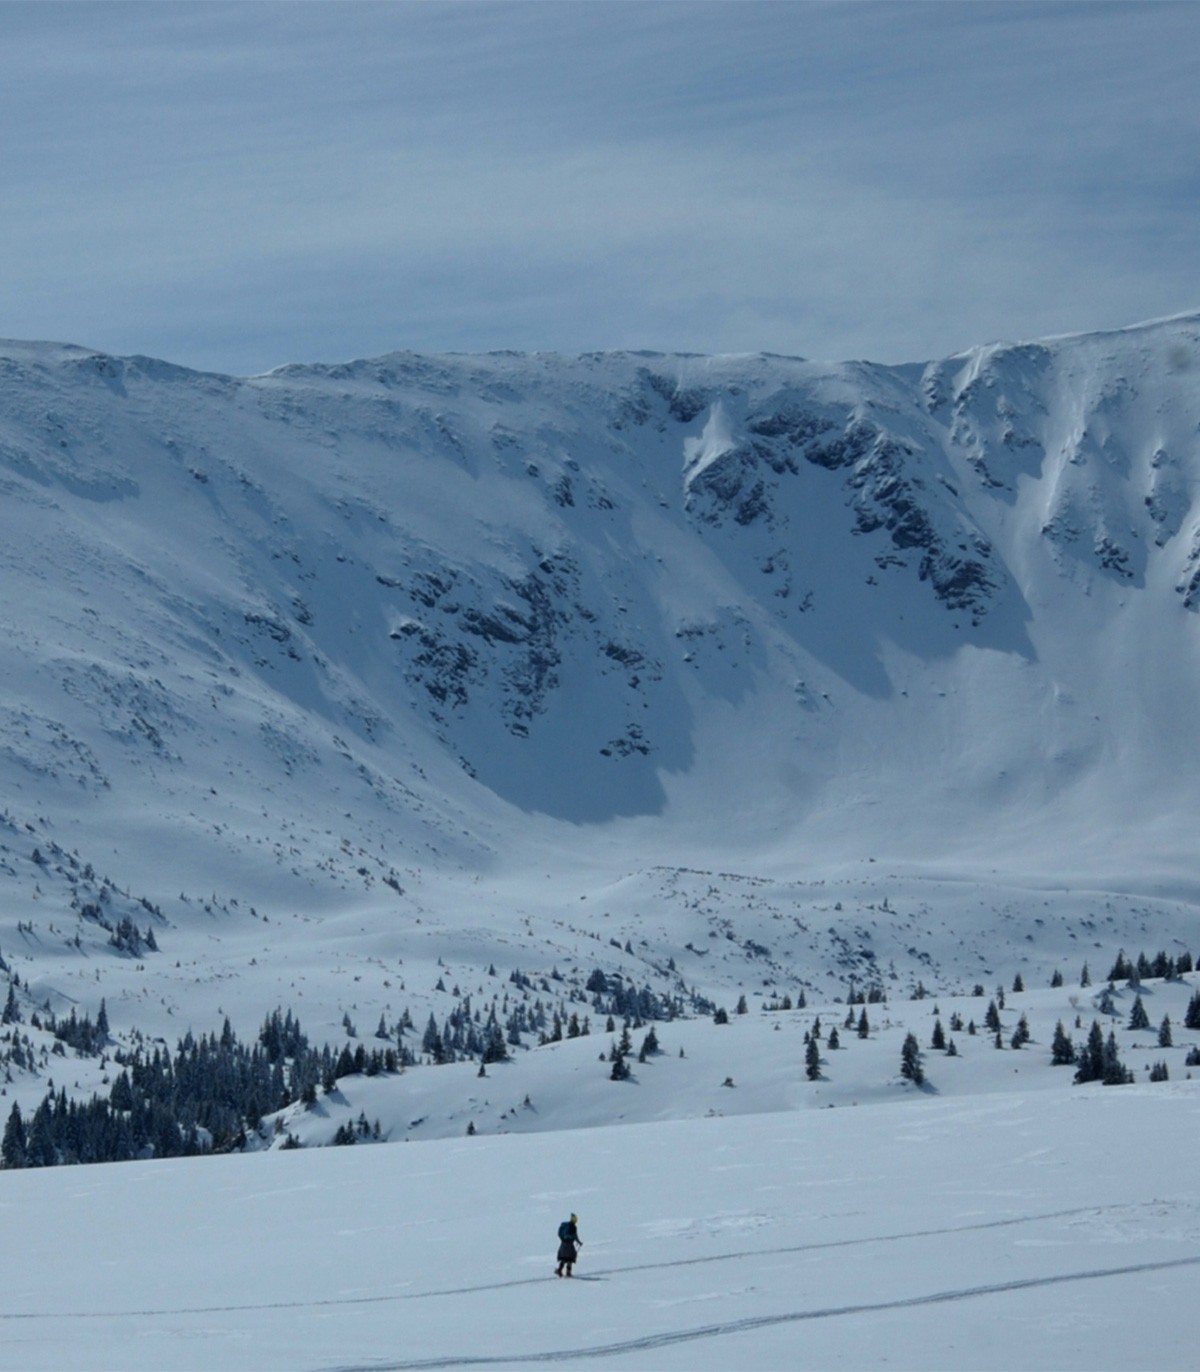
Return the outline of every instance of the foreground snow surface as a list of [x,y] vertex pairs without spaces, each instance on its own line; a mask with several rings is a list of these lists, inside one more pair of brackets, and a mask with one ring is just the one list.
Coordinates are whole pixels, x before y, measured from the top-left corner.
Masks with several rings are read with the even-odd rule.
[[[1200,1083],[943,1098],[928,1094],[885,1106],[671,1122],[604,1129],[1,1174],[0,1367],[18,1369],[397,1369],[495,1365],[681,1369],[728,1368],[1179,1369],[1197,1366],[1191,1309],[1200,1265],[1200,1192],[1194,1170]],[[554,1229],[574,1209],[585,1241],[575,1281],[553,1278]]]

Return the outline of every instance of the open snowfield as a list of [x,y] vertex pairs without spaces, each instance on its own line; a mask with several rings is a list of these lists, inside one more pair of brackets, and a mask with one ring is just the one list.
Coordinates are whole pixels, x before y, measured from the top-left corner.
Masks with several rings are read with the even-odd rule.
[[[931,1095],[889,1105],[564,1132],[5,1174],[0,1192],[5,1240],[0,1255],[0,1366],[7,1369],[143,1369],[147,1372],[557,1366],[645,1369],[1185,1369],[1197,1366],[1193,1304],[1200,1267],[1200,1193],[1194,1169],[1200,1082],[1150,1087],[1091,1087],[946,1100]],[[585,1241],[575,1281],[552,1276],[555,1226],[573,1208]]]

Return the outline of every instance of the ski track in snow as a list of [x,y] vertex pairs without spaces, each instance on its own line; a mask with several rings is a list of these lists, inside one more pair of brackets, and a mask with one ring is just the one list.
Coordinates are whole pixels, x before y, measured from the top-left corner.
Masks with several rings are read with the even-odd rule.
[[[79,1320],[168,1317],[292,1309],[310,1309],[378,1304],[474,1294],[542,1284],[548,1279],[542,1276],[424,1291],[289,1301],[94,1311],[0,1312],[0,1321]],[[668,1261],[599,1269],[574,1280],[605,1280],[614,1276],[758,1258],[817,1252],[834,1249],[919,1240],[1105,1213],[1110,1210],[1128,1210],[1128,1205],[1106,1207],[1086,1206],[957,1226],[941,1227],[814,1243],[745,1250]],[[983,1294],[1051,1281],[1077,1280],[1200,1262],[1199,1257],[1112,1269],[968,1289],[956,1295]],[[880,1304],[848,1307],[766,1318],[766,1323],[826,1315],[883,1310],[896,1306],[953,1298],[953,1293]],[[471,1358],[370,1365],[382,1372],[392,1368],[455,1366],[475,1362],[522,1361],[514,1356],[498,1359]],[[1153,1198],[1137,1208],[1149,1208],[1163,1203]],[[356,1372],[349,1368],[331,1368],[326,1372]],[[729,1328],[754,1327],[754,1321]],[[593,1351],[619,1351],[621,1346]]]
[[966,1300],[1036,1288],[1154,1272],[1200,1265],[1200,1254],[1193,1257],[1019,1279],[886,1301],[837,1306],[754,1317],[650,1335],[604,1345],[519,1354],[451,1356],[395,1361],[326,1366],[315,1372],[417,1372],[422,1369],[566,1362],[629,1353],[645,1352],[664,1347],[791,1323],[877,1313]]

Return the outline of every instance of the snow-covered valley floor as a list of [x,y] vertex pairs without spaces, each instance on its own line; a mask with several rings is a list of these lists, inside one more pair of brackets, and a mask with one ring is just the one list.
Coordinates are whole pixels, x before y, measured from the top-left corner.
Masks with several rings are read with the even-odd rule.
[[[5,1369],[313,1369],[570,1366],[616,1368],[1185,1369],[1197,1366],[1191,1311],[1200,1266],[1200,1193],[1194,1165],[1200,1082],[1072,1088],[1065,1072],[1062,1089],[944,1098],[928,1092],[896,1103],[542,1133],[4,1173],[0,1201],[5,1239],[0,1255],[0,1364]],[[574,1209],[585,1244],[574,1281],[554,1279],[555,1228]]]

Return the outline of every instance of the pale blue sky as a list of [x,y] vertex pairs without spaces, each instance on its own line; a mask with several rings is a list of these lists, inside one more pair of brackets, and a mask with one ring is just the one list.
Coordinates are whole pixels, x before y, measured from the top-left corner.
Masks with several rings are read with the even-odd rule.
[[768,350],[820,358],[928,359],[980,342],[1111,327],[1200,307],[1200,5],[1183,4],[658,3],[237,3],[0,4],[0,336],[65,340],[243,374],[282,364],[412,350],[659,348],[707,352]]

